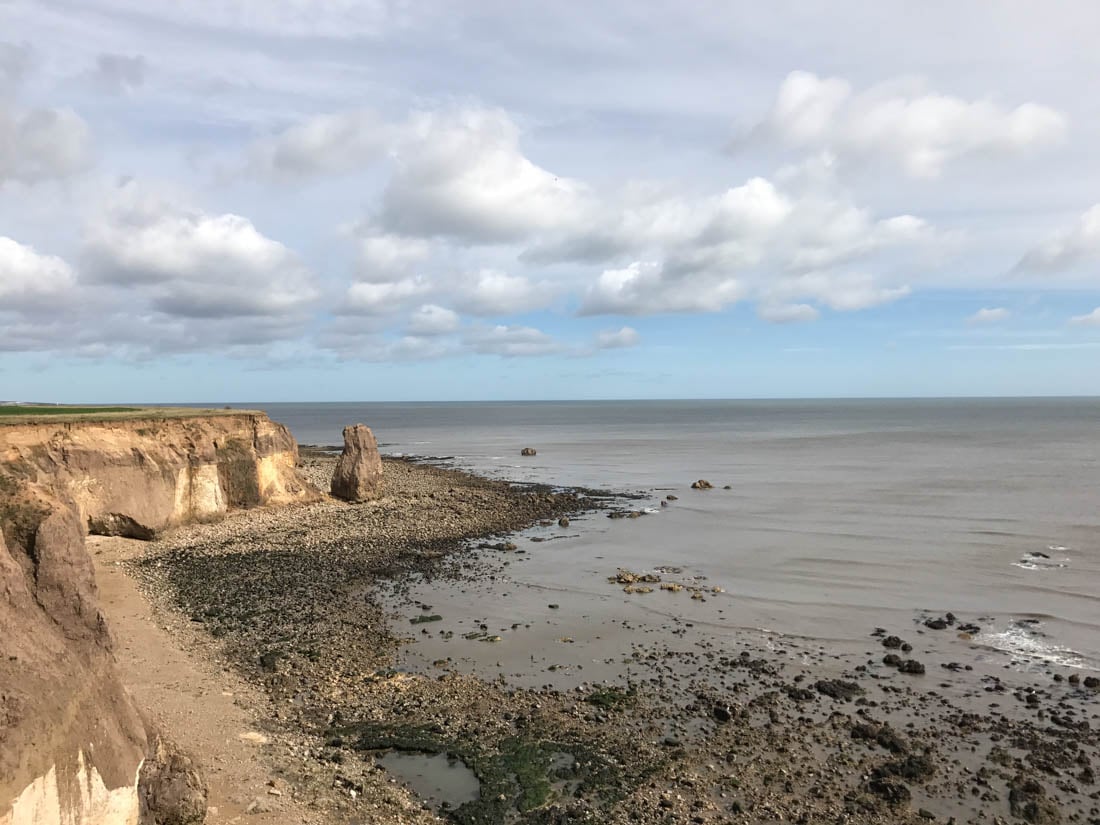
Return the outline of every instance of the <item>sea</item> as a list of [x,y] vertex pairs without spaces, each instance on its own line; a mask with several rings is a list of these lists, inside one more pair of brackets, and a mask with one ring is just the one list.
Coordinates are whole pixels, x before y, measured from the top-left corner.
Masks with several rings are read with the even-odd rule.
[[[957,642],[1002,656],[1006,666],[1100,670],[1100,399],[1036,399],[591,401],[440,403],[252,403],[289,428],[302,444],[339,445],[343,426],[361,421],[373,429],[385,454],[425,457],[499,479],[642,493],[630,506],[647,511],[640,519],[610,520],[601,512],[573,521],[568,530],[543,527],[530,532],[522,559],[480,589],[425,583],[419,595],[462,622],[512,628],[518,611],[534,630],[516,655],[598,626],[639,627],[673,620],[708,627],[715,635],[750,632],[829,645],[862,642],[876,627],[924,633],[923,620],[952,612],[960,623],[981,627]],[[656,571],[709,591],[705,600],[680,599],[665,593],[631,597],[606,580],[620,569]],[[711,481],[713,490],[691,490],[696,479]],[[604,650],[572,654],[593,663]],[[525,446],[537,450],[532,458],[519,455]]]

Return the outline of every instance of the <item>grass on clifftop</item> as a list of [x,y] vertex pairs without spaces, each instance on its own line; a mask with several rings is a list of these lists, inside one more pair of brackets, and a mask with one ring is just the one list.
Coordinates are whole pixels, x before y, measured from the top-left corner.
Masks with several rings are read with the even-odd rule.
[[152,420],[177,418],[259,414],[256,410],[231,408],[217,409],[166,407],[100,406],[72,406],[0,404],[0,425],[13,424],[119,420],[134,420],[139,419]]
[[137,412],[141,408],[131,407],[78,407],[56,406],[0,405],[0,417],[15,416],[79,415],[130,412]]

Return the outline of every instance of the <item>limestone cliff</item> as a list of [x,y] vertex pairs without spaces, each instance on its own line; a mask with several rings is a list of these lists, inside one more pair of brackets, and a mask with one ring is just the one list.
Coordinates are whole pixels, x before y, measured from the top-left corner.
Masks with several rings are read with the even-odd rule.
[[167,796],[138,789],[145,780],[163,787],[165,770],[150,769],[168,750],[146,726],[116,674],[109,632],[99,610],[93,569],[84,544],[87,529],[147,537],[157,530],[194,519],[213,517],[233,507],[312,500],[319,494],[297,474],[297,446],[287,430],[259,413],[180,418],[89,422],[0,424],[0,825],[137,825],[141,823],[202,821],[148,809],[151,801]]
[[298,448],[288,430],[260,413],[225,413],[181,418],[142,418],[54,423],[48,421],[8,425],[0,423],[0,469],[7,465],[8,474],[46,485],[74,503],[91,532],[149,538],[156,530],[190,521],[214,517],[232,508],[307,500],[318,495],[297,472]]

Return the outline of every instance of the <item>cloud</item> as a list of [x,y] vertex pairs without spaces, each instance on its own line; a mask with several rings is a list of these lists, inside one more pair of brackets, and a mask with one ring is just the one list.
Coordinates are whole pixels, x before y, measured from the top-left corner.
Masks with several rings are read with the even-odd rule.
[[970,101],[897,83],[876,86],[856,94],[848,82],[839,78],[822,78],[810,72],[800,71],[790,73],[780,86],[773,108],[758,131],[796,148],[827,148],[849,158],[867,154],[886,157],[898,162],[907,174],[916,178],[938,178],[946,165],[965,156],[998,152],[1020,152],[1055,145],[1065,138],[1068,122],[1065,114],[1046,106],[1028,102],[1009,110],[989,100]]
[[586,193],[582,183],[548,172],[525,157],[519,147],[519,129],[507,114],[498,110],[468,108],[453,112],[417,114],[411,118],[395,148],[395,171],[385,191],[379,221],[384,228],[395,233],[425,237],[447,237],[469,243],[500,243],[520,240],[577,221]]
[[411,335],[428,337],[449,334],[458,331],[460,324],[460,320],[458,314],[451,310],[437,305],[427,304],[420,307],[411,317],[406,331]]
[[1072,325],[1085,326],[1100,326],[1100,307],[1098,307],[1091,312],[1083,315],[1071,317],[1070,322]]
[[912,289],[907,285],[895,286],[884,285],[873,275],[865,272],[831,271],[819,271],[799,276],[784,283],[778,292],[787,296],[812,298],[837,311],[858,311],[893,302],[909,295]]
[[548,355],[565,351],[565,347],[550,336],[536,328],[514,325],[498,325],[491,327],[479,327],[471,329],[464,337],[463,344],[477,354],[489,354],[507,357],[524,357]]
[[385,315],[395,314],[412,300],[418,300],[430,291],[430,286],[425,279],[418,277],[410,277],[394,281],[384,282],[355,282],[348,288],[343,306],[340,311],[354,314]]
[[461,276],[452,287],[455,304],[463,311],[473,315],[486,316],[519,314],[546,306],[553,296],[553,290],[546,284],[534,282],[526,278],[491,269],[483,269],[475,273]]
[[6,105],[0,98],[0,188],[7,181],[14,181],[30,185],[51,179],[64,178],[83,170],[90,164],[90,134],[87,124],[74,112],[68,109],[41,108],[22,110]]
[[584,293],[579,310],[580,315],[614,314],[629,315],[687,312],[716,312],[744,297],[745,289],[736,278],[697,272],[690,282],[675,277],[669,278],[659,262],[635,261],[622,269],[605,269]]
[[996,307],[992,308],[982,308],[966,319],[968,323],[973,325],[995,323],[1001,322],[1006,320],[1011,316],[1011,312],[1007,309],[1002,307]]
[[14,92],[23,82],[28,75],[33,64],[33,51],[29,44],[25,43],[19,44],[4,42],[0,42],[0,96]]
[[820,317],[820,312],[813,306],[806,304],[775,304],[763,303],[757,305],[757,313],[760,318],[767,321],[779,324],[808,322],[816,320]]
[[360,2],[345,0],[310,0],[306,2],[271,2],[267,0],[196,0],[183,4],[164,4],[152,8],[142,0],[104,0],[100,4],[113,16],[124,18],[153,18],[161,26],[201,30],[198,35],[189,35],[194,40],[202,41],[209,38],[200,33],[204,29],[224,35],[236,32],[252,37],[270,37],[283,45],[298,39],[329,38],[340,40],[380,36],[406,24],[409,12],[400,0],[364,0]]
[[1100,204],[1096,204],[1083,213],[1074,225],[1049,237],[1022,257],[1015,267],[1015,271],[1048,272],[1058,272],[1070,270],[1079,265],[1100,260]]
[[356,267],[357,278],[364,281],[389,280],[394,276],[408,272],[412,267],[425,261],[432,255],[432,243],[423,239],[368,231],[358,239]]
[[247,151],[246,170],[259,177],[277,180],[295,180],[318,175],[333,175],[361,170],[386,155],[392,136],[391,128],[369,109],[318,115],[290,126],[278,134],[255,141]]
[[113,95],[125,95],[133,92],[142,86],[145,82],[148,71],[147,61],[142,55],[130,56],[105,53],[97,56],[95,68],[89,73],[88,78],[94,87],[105,93]]
[[265,316],[283,318],[305,312],[318,296],[312,274],[295,254],[282,244],[263,235],[247,218],[233,214],[213,215],[144,194],[131,183],[86,229],[83,249],[90,279],[97,283],[135,289],[148,300],[151,309],[169,316],[198,319],[223,319]]
[[617,330],[608,330],[599,332],[596,337],[596,345],[598,349],[630,348],[637,345],[640,339],[639,333],[634,329],[628,326],[624,326]]
[[0,312],[42,303],[46,298],[51,302],[68,299],[76,283],[76,276],[71,267],[59,257],[41,254],[33,248],[6,237],[0,236]]

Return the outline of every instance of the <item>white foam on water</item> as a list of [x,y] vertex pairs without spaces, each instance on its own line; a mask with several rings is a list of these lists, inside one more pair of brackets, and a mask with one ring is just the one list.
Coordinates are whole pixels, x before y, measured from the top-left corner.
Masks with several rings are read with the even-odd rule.
[[1017,656],[1023,656],[1062,666],[1082,669],[1091,667],[1088,661],[1078,653],[1069,648],[1055,644],[1036,631],[1037,624],[1026,625],[1014,624],[1003,630],[986,632],[975,637],[974,641],[979,644]]

